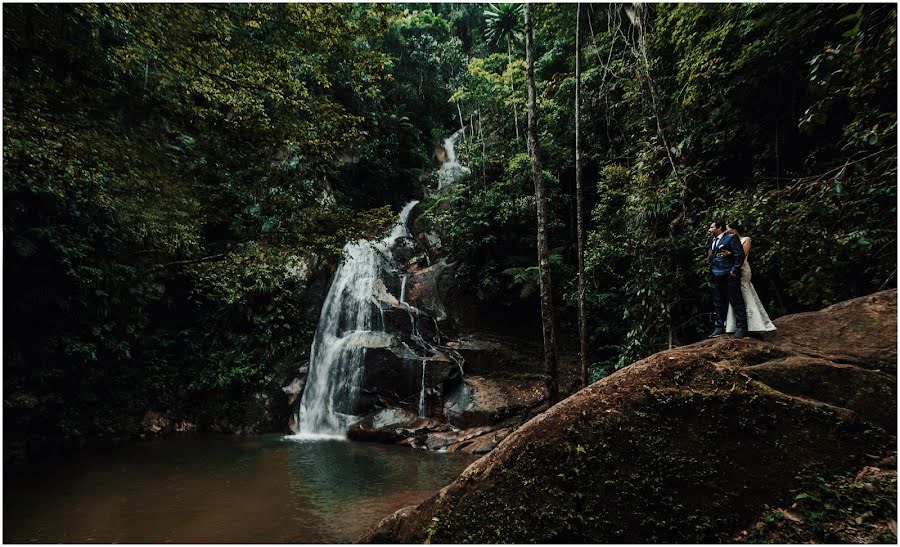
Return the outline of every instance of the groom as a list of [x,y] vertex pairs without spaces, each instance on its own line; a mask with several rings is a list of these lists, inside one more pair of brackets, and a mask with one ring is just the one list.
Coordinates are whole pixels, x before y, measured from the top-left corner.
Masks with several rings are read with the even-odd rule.
[[740,286],[742,267],[745,257],[745,253],[738,237],[734,234],[725,232],[725,222],[715,221],[710,224],[708,231],[713,238],[709,250],[710,282],[716,318],[714,331],[710,334],[710,338],[719,337],[725,333],[725,324],[729,302],[734,311],[736,324],[734,339],[746,337],[747,323],[745,306]]

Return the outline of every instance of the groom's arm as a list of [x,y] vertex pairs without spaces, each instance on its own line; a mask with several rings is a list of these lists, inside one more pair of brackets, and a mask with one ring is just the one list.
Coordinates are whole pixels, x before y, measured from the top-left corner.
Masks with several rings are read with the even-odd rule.
[[738,237],[732,237],[730,240],[730,249],[734,257],[734,263],[731,270],[731,274],[740,277],[743,263],[745,259],[745,254],[742,245],[741,245]]

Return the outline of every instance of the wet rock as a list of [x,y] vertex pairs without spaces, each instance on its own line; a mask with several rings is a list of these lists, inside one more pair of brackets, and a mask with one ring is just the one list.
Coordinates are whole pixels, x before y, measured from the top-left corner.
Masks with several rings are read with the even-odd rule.
[[496,424],[517,413],[542,401],[545,397],[545,388],[542,380],[509,378],[502,382],[468,374],[465,378],[465,386],[458,389],[447,401],[444,408],[444,415],[449,422],[457,427],[466,428]]
[[297,432],[296,416],[301,402],[306,383],[309,370],[309,365],[303,365],[296,369],[294,373],[287,376],[288,380],[280,383],[281,387],[280,392],[274,395],[271,404],[274,408],[270,409],[269,414],[273,416],[277,423],[275,431],[281,428],[278,426],[287,422],[287,430],[293,432]]
[[444,254],[443,244],[438,234],[434,232],[424,231],[417,234],[417,241],[426,251],[431,261],[439,260]]
[[382,520],[377,527],[374,527],[367,532],[366,541],[372,543],[382,544],[391,542],[393,537],[399,532],[398,528],[412,512],[417,508],[414,504],[403,508],[399,510]]
[[391,250],[393,258],[398,264],[405,264],[421,252],[416,240],[411,237],[404,237],[399,239]]
[[383,326],[386,331],[394,334],[419,352],[426,351],[422,346],[440,345],[441,339],[435,320],[427,314],[408,306],[398,305],[398,306],[380,310],[375,319],[380,322],[379,327]]
[[[439,260],[444,254],[442,243],[439,235],[426,224],[422,215],[424,211],[424,206],[420,202],[410,212],[410,221],[411,232],[422,249],[424,249],[432,262]],[[442,203],[438,205],[438,211],[449,206],[449,205]]]
[[421,376],[421,363],[397,354],[397,350],[390,348],[371,348],[366,351],[364,358],[364,368],[361,383],[361,390],[357,414],[366,414],[380,407],[388,405],[400,405],[403,401],[410,405],[420,390],[420,381],[415,380]]
[[503,428],[496,430],[491,430],[481,434],[464,438],[446,447],[447,452],[461,452],[475,454],[486,454],[498,446],[513,430],[512,428]]
[[392,306],[385,309],[381,309],[376,316],[376,319],[381,322],[379,326],[388,332],[395,333],[407,333],[407,338],[411,327],[411,319],[408,311],[399,306],[399,301],[396,307]]
[[439,321],[443,321],[448,318],[447,303],[450,299],[451,295],[458,283],[455,277],[455,264],[450,264],[444,259],[440,259],[429,266],[408,274],[407,285],[407,301],[414,306],[425,311]]
[[170,421],[161,414],[154,411],[147,411],[144,416],[141,422],[141,429],[144,433],[157,434],[161,433],[167,430],[170,425]]
[[198,431],[197,425],[188,421],[184,420],[180,420],[175,423],[173,427],[173,431],[179,433],[195,432]]
[[306,380],[305,375],[296,377],[286,386],[282,387],[283,392],[288,395],[288,405],[293,407],[301,395],[305,386]]
[[[896,408],[896,378],[887,362],[896,359],[896,291],[887,291],[806,316],[803,329],[780,328],[792,319],[776,320],[779,331],[772,341],[716,339],[658,353],[633,364],[584,389],[527,422],[454,482],[421,505],[373,528],[360,541],[456,543],[681,543],[711,543],[736,536],[768,508],[783,506],[804,472],[833,475],[854,471],[872,461],[871,454],[887,454],[895,447],[894,431],[885,431],[876,423],[883,419],[870,408]],[[845,393],[809,379],[811,366],[856,366],[862,373]],[[853,347],[859,332],[873,333],[864,348]],[[853,369],[825,373],[844,379]],[[882,381],[888,384],[872,390],[865,389]],[[836,316],[851,326],[839,327]]]
[[430,260],[427,254],[422,254],[414,256],[406,262],[405,267],[406,272],[416,273],[430,266]]
[[427,357],[420,357],[404,344],[396,346],[367,349],[364,359],[364,368],[359,406],[359,413],[364,414],[385,406],[401,406],[417,410],[423,386],[423,365],[424,367],[424,384],[427,398],[441,397],[460,381],[461,372],[458,365],[443,353],[434,353]]
[[[381,278],[375,281],[375,296],[376,302],[373,303],[377,308],[386,309],[402,307],[399,300],[402,286],[402,279],[398,272],[392,271],[384,273]],[[375,313],[379,313],[376,308]]]
[[199,428],[193,423],[184,419],[172,420],[158,412],[152,411],[147,411],[142,419],[141,426],[142,436],[148,434],[157,435],[173,433],[178,433],[195,432]]
[[393,408],[387,408],[378,411],[353,424],[348,431],[348,438],[355,441],[377,442],[384,443],[395,443],[407,438],[424,434],[428,431],[443,427],[440,423],[420,417],[414,412]]
[[314,257],[298,257],[288,263],[288,272],[294,276],[300,281],[301,287],[296,293],[296,300],[300,307],[304,319],[313,322],[317,321],[328,290],[335,266]]
[[489,452],[511,432],[510,428],[498,428],[489,426],[458,430],[437,431],[428,433],[422,441],[421,445],[431,450],[453,452],[461,452],[477,454]]

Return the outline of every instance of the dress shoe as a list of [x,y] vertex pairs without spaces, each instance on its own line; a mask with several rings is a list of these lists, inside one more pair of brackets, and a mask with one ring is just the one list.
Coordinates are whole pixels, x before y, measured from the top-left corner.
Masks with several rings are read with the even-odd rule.
[[724,329],[720,327],[716,327],[714,331],[709,335],[709,338],[716,338],[721,336],[725,334],[725,333]]
[[741,329],[736,329],[733,338],[736,339],[746,338],[747,334],[745,330]]

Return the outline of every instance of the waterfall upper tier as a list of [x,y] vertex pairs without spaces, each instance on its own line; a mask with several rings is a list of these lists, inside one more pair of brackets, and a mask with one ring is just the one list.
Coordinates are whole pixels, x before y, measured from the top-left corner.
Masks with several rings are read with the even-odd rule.
[[438,173],[438,188],[439,190],[453,183],[464,175],[471,172],[469,168],[460,164],[456,159],[455,146],[456,141],[464,134],[464,127],[443,141],[443,149],[446,157]]

